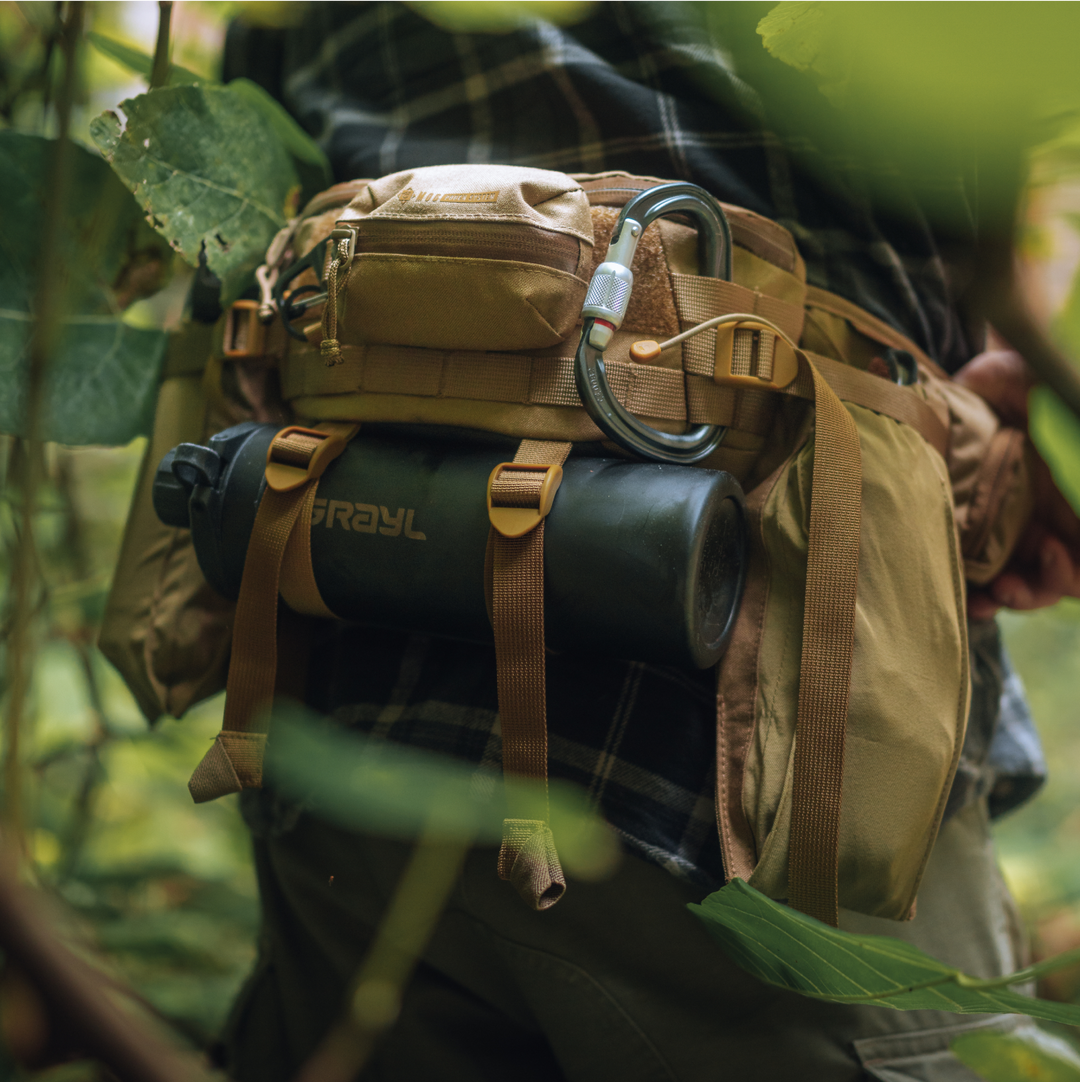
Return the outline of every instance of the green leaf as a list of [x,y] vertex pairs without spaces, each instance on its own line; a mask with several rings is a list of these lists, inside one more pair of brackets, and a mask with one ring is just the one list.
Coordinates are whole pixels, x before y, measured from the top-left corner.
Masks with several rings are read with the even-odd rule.
[[966,1034],[956,1039],[950,1046],[954,1055],[987,1082],[1080,1082],[1080,1055],[1070,1043],[1035,1026],[1026,1026],[1011,1033],[984,1032]]
[[[70,444],[123,444],[148,430],[166,338],[164,332],[131,328],[122,322],[116,291],[135,255],[164,260],[171,256],[165,244],[143,225],[137,205],[101,158],[73,144],[67,156],[70,186],[55,264],[49,271],[60,278],[64,316],[48,366],[38,433],[44,438]],[[0,432],[27,434],[26,380],[45,213],[44,199],[56,144],[50,140],[9,131],[0,134],[0,290]]]
[[230,81],[226,87],[261,112],[285,147],[297,159],[321,170],[325,186],[332,184],[332,172],[328,158],[319,146],[283,107],[280,103],[259,85],[246,78],[238,78]]
[[90,133],[124,183],[133,191],[152,225],[194,266],[204,250],[208,268],[222,279],[223,300],[227,305],[244,290],[277,230],[294,214],[300,185],[291,159],[265,115],[227,87],[180,86],[157,89],[122,103],[126,127],[111,113],[94,120]]
[[[436,823],[440,834],[481,844],[499,844],[506,812],[502,772],[348,731],[297,708],[275,708],[264,768],[276,788],[328,819],[350,829],[367,830],[413,838]],[[550,783],[550,826],[565,870],[582,877],[605,875],[617,858],[618,848],[612,833],[593,811],[586,792],[565,782]],[[543,818],[545,795],[543,783],[517,780],[513,783],[519,804],[531,812],[523,818]]]
[[[117,318],[87,316],[66,318],[48,374],[38,438],[70,445],[121,445],[151,431],[159,371],[163,360],[167,336],[164,332],[131,327]],[[31,319],[24,314],[0,309],[0,431],[18,435],[27,435],[26,380]]]
[[1000,979],[975,979],[927,955],[912,944],[888,937],[847,933],[831,927],[764,896],[744,882],[736,878],[699,904],[689,906],[732,960],[765,983],[812,998],[843,1003],[876,1005],[898,1009],[931,1009],[962,1013],[1018,1013],[1072,1025],[1080,1024],[1080,1005],[1056,1003],[1011,992],[1007,986],[1027,982],[1042,974],[1080,963],[1080,950],[1071,951]]
[[[153,57],[139,49],[96,32],[92,31],[86,34],[86,38],[99,52],[135,73],[149,80],[153,65]],[[187,69],[171,63],[168,82],[173,85],[213,82]]]
[[1076,511],[1080,514],[1080,421],[1052,390],[1043,384],[1033,388],[1029,395],[1029,428],[1032,439],[1041,455],[1050,467],[1056,484]]

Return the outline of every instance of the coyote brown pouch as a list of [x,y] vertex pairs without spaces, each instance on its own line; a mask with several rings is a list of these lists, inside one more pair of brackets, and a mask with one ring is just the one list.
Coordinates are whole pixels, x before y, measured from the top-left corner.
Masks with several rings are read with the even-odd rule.
[[355,253],[348,270],[339,338],[344,345],[385,344],[454,350],[525,350],[556,345],[575,328],[584,301],[593,245],[592,219],[584,190],[567,176],[546,170],[496,166],[447,166],[400,172],[367,185],[340,216],[338,225],[355,227]]
[[[957,386],[904,336],[852,303],[806,284],[803,262],[787,230],[742,208],[724,206],[734,241],[731,282],[699,277],[695,229],[679,220],[660,220],[644,230],[633,261],[634,286],[625,319],[603,355],[608,381],[620,404],[655,428],[674,433],[702,424],[726,426],[724,442],[703,464],[738,476],[749,498],[750,558],[745,596],[718,678],[718,818],[725,868],[779,900],[806,898],[806,881],[825,886],[817,914],[835,920],[836,905],[895,920],[910,916],[926,861],[936,836],[962,744],[970,699],[964,581],[986,582],[1001,570],[1030,512],[1025,438],[1002,427],[985,403]],[[338,188],[337,202],[314,205],[274,243],[267,273],[282,275],[329,237],[325,259],[294,285],[325,289],[329,300],[294,320],[292,339],[274,329],[247,350],[279,368],[283,398],[303,425],[382,422],[438,425],[566,444],[603,438],[576,394],[573,364],[587,282],[604,257],[619,210],[632,196],[662,181],[617,173],[577,176],[504,166],[447,166],[411,170]],[[664,340],[731,312],[766,318],[798,353],[799,375],[785,387],[734,381],[719,370],[716,328],[706,329],[644,361],[629,350],[640,339]],[[829,734],[800,729],[810,665],[838,707]],[[849,556],[811,545],[815,513],[849,538]],[[886,362],[897,350],[911,358],[910,378],[902,386]],[[830,622],[841,609],[853,614],[846,628]]]

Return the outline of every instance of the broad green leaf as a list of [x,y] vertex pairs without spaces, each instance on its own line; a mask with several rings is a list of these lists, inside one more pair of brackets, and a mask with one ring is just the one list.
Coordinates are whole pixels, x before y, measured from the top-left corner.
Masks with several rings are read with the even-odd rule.
[[1018,1013],[1071,1025],[1080,1025],[1080,1005],[1056,1003],[1011,992],[1008,986],[1029,981],[1042,974],[1080,963],[1080,950],[1071,951],[1000,979],[977,979],[932,958],[908,942],[882,936],[851,934],[828,926],[764,896],[744,882],[736,878],[699,904],[689,906],[732,960],[765,983],[812,998],[842,1003],[878,1005],[898,1009],[931,1009],[962,1013]]
[[[118,318],[95,316],[65,318],[48,374],[38,438],[71,445],[121,445],[151,431],[158,378],[167,338],[164,332],[131,327]],[[25,378],[31,318],[24,314],[0,308],[0,432],[27,435]]]
[[[139,49],[91,30],[85,37],[104,55],[125,67],[149,80],[153,66],[153,57]],[[169,85],[180,85],[211,81],[179,65],[170,64]]]
[[[56,276],[61,289],[63,317],[48,366],[39,436],[68,444],[121,444],[147,431],[166,339],[163,332],[131,328],[122,322],[116,287],[124,290],[125,271],[135,258],[168,260],[169,248],[143,223],[136,204],[101,158],[75,145],[69,151],[70,188],[57,257],[48,272]],[[44,202],[55,142],[6,130],[0,133],[0,270],[0,432],[26,434],[26,377],[45,213]]]
[[332,183],[332,174],[329,161],[324,152],[278,101],[259,85],[246,78],[238,78],[230,81],[226,87],[261,112],[288,151],[296,158],[321,170],[326,187]]
[[[227,88],[262,113],[287,150],[296,158],[320,170],[325,187],[332,183],[332,173],[328,159],[321,149],[279,102],[258,84],[242,77],[230,81]],[[149,80],[154,60],[149,54],[137,48],[95,32],[89,32],[86,37],[102,54]],[[206,78],[173,63],[170,68],[169,85],[201,84],[216,85],[216,80]]]
[[[265,768],[275,787],[330,820],[346,827],[412,838],[436,822],[438,830],[449,837],[496,845],[501,841],[503,820],[506,812],[502,772],[345,730],[296,708],[276,708],[267,747]],[[596,815],[584,791],[566,783],[550,783],[550,824],[562,863],[568,872],[584,877],[605,875],[617,858],[618,848],[612,833]],[[545,794],[542,783],[515,781],[518,799],[530,809],[529,818],[542,818]]]
[[1011,1033],[979,1032],[966,1034],[956,1039],[950,1046],[954,1055],[986,1082],[1080,1082],[1080,1056],[1075,1047],[1063,1039],[1034,1026],[1026,1026]]
[[1029,428],[1032,439],[1042,457],[1049,465],[1055,481],[1074,509],[1080,514],[1080,421],[1052,390],[1043,384],[1032,389],[1029,396]]
[[127,126],[113,113],[102,114],[91,124],[91,134],[122,180],[134,193],[152,225],[194,266],[204,250],[208,268],[222,279],[225,304],[244,290],[276,232],[295,211],[300,184],[291,158],[264,114],[228,88],[207,86],[164,87],[121,103]]

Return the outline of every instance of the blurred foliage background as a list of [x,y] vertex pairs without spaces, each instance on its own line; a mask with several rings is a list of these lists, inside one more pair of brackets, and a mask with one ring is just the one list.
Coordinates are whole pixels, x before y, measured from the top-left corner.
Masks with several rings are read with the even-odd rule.
[[[186,789],[187,778],[221,724],[221,696],[200,705],[181,721],[166,719],[150,730],[118,674],[94,647],[145,442],[141,437],[121,448],[45,446],[46,484],[37,496],[36,535],[43,593],[36,601],[38,651],[23,758],[27,831],[32,878],[61,897],[74,916],[75,932],[101,947],[118,974],[199,1047],[213,1035],[255,956],[257,901],[248,842],[233,797],[196,808]],[[53,3],[1,3],[0,8],[0,125],[50,135],[55,121],[46,95],[60,58],[50,54],[48,31],[55,19]],[[241,4],[188,2],[175,5],[172,22],[173,62],[203,75],[216,76],[227,21],[243,11]],[[96,49],[87,47],[70,127],[75,141],[92,148],[88,125],[95,116],[144,91],[146,82]],[[86,4],[86,29],[153,53],[159,16],[156,2]],[[17,527],[16,442],[0,436],[0,578],[8,583],[12,540]],[[166,325],[178,318],[180,305],[166,301],[133,316]],[[8,1064],[4,1074],[20,1074]]]
[[[43,593],[35,601],[37,655],[24,760],[27,765],[25,801],[32,877],[65,900],[82,928],[153,1007],[200,1045],[213,1034],[254,957],[258,906],[247,841],[233,797],[196,808],[187,793],[186,779],[220,725],[220,698],[150,730],[118,677],[94,645],[145,440],[117,448],[45,448],[45,482],[38,501],[37,540]],[[1080,945],[1080,602],[1066,602],[1033,615],[1005,614],[1000,620],[1012,658],[1027,687],[1051,768],[1050,782],[1034,801],[995,827],[1003,868],[1033,934],[1038,956]],[[1080,259],[1080,127],[1058,124],[1036,158],[1024,205],[1022,240],[1026,292],[1046,324],[1054,323],[1065,343],[1080,351],[1080,290],[1074,284]],[[0,7],[0,126],[52,135],[51,87],[58,61],[48,30],[54,20],[54,4],[1,2]],[[173,62],[199,75],[216,77],[226,24],[233,17],[286,21],[300,5],[221,3],[180,0],[172,14]],[[86,47],[71,131],[76,140],[91,148],[90,123],[95,116],[146,89],[143,81],[98,50]],[[86,29],[152,53],[158,17],[157,3],[88,3]],[[9,579],[11,540],[17,529],[17,497],[9,479],[19,467],[14,440],[0,435],[0,576]],[[819,49],[799,62],[834,96],[857,77]],[[1049,978],[1042,995],[1080,1001],[1080,971]],[[175,296],[139,316],[165,326],[179,315]],[[1053,53],[1047,68],[1068,92],[1075,68]],[[965,103],[955,86],[942,91],[958,104],[953,119],[966,124]],[[449,4],[420,6],[461,10],[471,19],[483,5]],[[814,17],[815,4],[793,4],[794,15]],[[1015,79],[1037,78],[1021,66]]]

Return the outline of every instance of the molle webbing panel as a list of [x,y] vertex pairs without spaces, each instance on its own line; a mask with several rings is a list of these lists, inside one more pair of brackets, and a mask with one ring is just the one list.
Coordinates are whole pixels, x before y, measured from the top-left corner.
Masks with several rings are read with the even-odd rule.
[[[474,402],[582,408],[574,380],[573,358],[459,351],[440,351],[391,346],[341,347],[342,363],[328,368],[322,364],[317,351],[311,347],[294,350],[282,367],[283,394],[288,401],[304,400],[306,408],[318,407],[320,399],[348,395],[394,395]],[[608,361],[605,366],[610,386],[621,404],[634,414],[653,420],[733,425],[743,431],[764,436],[772,419],[767,405],[774,392],[736,389],[717,385],[712,378],[714,359],[707,357],[708,371],[688,372],[629,362]],[[824,377],[842,399],[871,408],[912,426],[942,454],[948,446],[948,432],[932,408],[914,391],[814,354]],[[810,400],[814,389],[808,374],[801,372],[796,381],[778,393]]]

